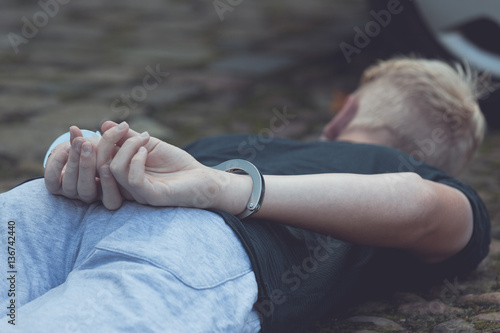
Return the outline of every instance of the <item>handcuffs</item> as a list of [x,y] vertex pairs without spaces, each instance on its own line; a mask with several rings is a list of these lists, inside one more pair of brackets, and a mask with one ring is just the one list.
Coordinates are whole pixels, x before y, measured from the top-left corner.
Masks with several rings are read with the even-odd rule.
[[260,210],[264,198],[265,190],[265,186],[264,177],[255,165],[245,160],[239,159],[233,159],[224,162],[212,168],[232,173],[243,172],[249,175],[253,183],[251,196],[247,203],[245,210],[237,215],[236,216],[237,218],[242,219],[250,216],[256,213]]

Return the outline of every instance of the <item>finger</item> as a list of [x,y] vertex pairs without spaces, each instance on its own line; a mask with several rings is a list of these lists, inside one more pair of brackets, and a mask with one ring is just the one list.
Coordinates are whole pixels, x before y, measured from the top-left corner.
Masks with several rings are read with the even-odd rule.
[[139,149],[140,147],[145,145],[149,140],[149,135],[146,131],[140,135],[133,137],[127,140],[118,151],[112,161],[110,165],[111,171],[117,182],[134,195],[129,186],[128,181],[128,177],[130,165],[132,159]]
[[[121,147],[126,140],[135,136],[139,136],[141,134],[140,133],[129,128],[129,130],[127,134],[122,138],[116,142],[117,146]],[[112,121],[107,121],[102,125],[101,129],[103,133],[117,126],[118,126],[118,124]],[[160,140],[156,138],[152,137],[151,136],[150,140],[146,146],[149,152],[153,149],[156,144],[160,142]]]
[[44,175],[45,184],[48,191],[53,194],[60,194],[61,189],[62,185],[62,172],[67,162],[71,145],[67,142],[58,146],[53,150],[49,156],[46,167]]
[[[141,134],[137,132],[130,128],[129,128],[128,132],[119,140],[116,143],[117,146],[122,146],[125,141],[133,137],[138,136]],[[103,130],[108,127],[110,127],[106,130],[108,130],[114,127],[116,123],[110,122],[103,124],[102,128]]]
[[116,143],[127,134],[129,127],[126,122],[122,122],[122,123],[106,131],[101,138],[98,145],[97,152],[97,165],[98,169],[105,164],[109,164],[113,157],[113,153],[115,152]]
[[111,121],[107,121],[103,123],[101,127],[101,132],[104,133],[110,129],[119,125],[118,123]]
[[128,182],[133,189],[134,189],[133,194],[137,195],[146,201],[148,201],[145,190],[147,185],[145,181],[146,179],[144,172],[145,170],[146,160],[148,155],[148,151],[144,147],[140,147],[136,154],[132,158],[130,162],[130,168],[128,174]]
[[145,176],[145,165],[147,157],[147,151],[145,147],[141,146],[138,150],[136,154],[132,157],[129,170],[128,179],[129,183],[133,186],[140,186],[143,184]]
[[[142,133],[137,132],[132,129],[130,127],[128,131],[124,136],[124,137],[117,141],[116,145],[120,147],[122,146],[125,141],[133,137],[138,136]],[[160,142],[160,140],[156,138],[152,137],[151,137],[149,142],[147,143],[145,147],[150,151],[154,148],[154,146]],[[103,124],[102,130],[108,127],[111,128],[116,125],[116,123],[110,121]]]
[[84,139],[82,138],[75,138],[71,146],[68,159],[62,178],[62,191],[64,195],[70,198],[77,198],[77,185],[79,169],[79,164],[81,149]]
[[100,137],[94,136],[90,137],[86,137],[84,138],[85,142],[87,142],[91,143],[94,147],[94,148],[98,146],[100,139]]
[[73,143],[74,139],[78,137],[83,137],[83,135],[80,129],[76,126],[71,126],[70,129],[70,143]]
[[145,176],[145,166],[147,158],[148,151],[143,145],[133,157],[130,164],[129,172],[128,177],[128,181],[130,185],[133,189],[132,193],[137,201],[150,204],[158,204],[154,198],[151,198],[152,189],[152,185],[147,180]]
[[90,142],[85,142],[82,144],[79,164],[79,168],[77,184],[77,192],[78,196],[81,200],[85,202],[90,203],[96,200],[98,195],[96,180],[96,152],[93,146]]
[[123,187],[118,184],[119,189],[123,199],[126,200],[134,200],[134,197]]
[[108,164],[104,164],[99,170],[100,178],[102,193],[102,200],[103,204],[107,209],[114,210],[118,209],[122,204],[123,199],[122,198],[119,187],[110,170],[110,166]]

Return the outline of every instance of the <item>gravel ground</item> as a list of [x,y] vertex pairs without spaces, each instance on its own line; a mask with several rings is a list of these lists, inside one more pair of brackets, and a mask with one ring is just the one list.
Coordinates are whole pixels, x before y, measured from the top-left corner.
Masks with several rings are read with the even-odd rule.
[[[318,137],[323,124],[331,118],[346,94],[355,88],[361,71],[377,59],[388,57],[376,40],[348,63],[340,51],[339,43],[352,41],[355,27],[367,23],[365,0],[258,1],[201,1],[154,0],[138,1],[57,0],[42,2],[3,0],[0,17],[0,193],[28,178],[43,175],[41,164],[47,148],[53,139],[73,125],[96,130],[105,119],[128,122],[139,131],[145,130],[174,144],[181,146],[197,138],[216,134],[267,131],[275,111],[285,109],[295,117],[274,136],[308,140]],[[500,241],[494,240],[490,254],[477,271],[463,281],[447,281],[423,294],[397,293],[384,299],[362,304],[319,324],[314,332],[391,331],[424,332],[500,332],[500,286],[497,276],[500,269]],[[492,131],[488,135],[481,150],[463,179],[475,187],[489,208],[496,237],[500,237],[500,133]],[[225,3],[225,7],[214,7],[214,3]]]

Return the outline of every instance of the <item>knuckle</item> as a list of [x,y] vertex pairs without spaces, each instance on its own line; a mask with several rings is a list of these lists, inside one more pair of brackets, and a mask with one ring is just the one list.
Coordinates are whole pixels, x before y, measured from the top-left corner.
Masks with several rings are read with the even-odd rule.
[[112,140],[114,136],[113,135],[112,131],[108,131],[104,132],[102,136],[102,140],[107,141],[108,141]]
[[125,142],[124,145],[131,146],[135,146],[141,143],[141,138],[137,136],[136,136],[128,138]]
[[[53,168],[55,168],[57,170],[62,170],[64,167],[66,163],[62,160],[58,159],[54,159],[54,163]],[[52,166],[49,166],[49,168],[52,168]]]
[[111,162],[110,166],[109,167],[112,174],[116,176],[116,175],[120,173],[122,168],[117,163]]

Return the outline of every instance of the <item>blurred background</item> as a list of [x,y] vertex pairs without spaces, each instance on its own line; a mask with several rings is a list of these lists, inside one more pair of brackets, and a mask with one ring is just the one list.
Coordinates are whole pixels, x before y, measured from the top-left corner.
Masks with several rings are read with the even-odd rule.
[[[274,109],[286,109],[295,116],[283,129],[273,135],[309,140],[318,137],[323,125],[342,104],[344,96],[356,87],[360,73],[370,64],[395,54],[415,52],[428,56],[450,59],[469,50],[487,50],[467,53],[473,64],[488,64],[481,69],[500,75],[500,59],[483,56],[498,51],[496,40],[484,41],[497,21],[484,19],[486,13],[500,11],[500,3],[484,0],[491,8],[473,11],[469,1],[444,1],[438,6],[431,1],[420,1],[418,7],[411,1],[383,0],[320,0],[302,1],[196,0],[190,1],[162,0],[128,1],[72,0],[2,0],[0,15],[0,191],[4,191],[24,178],[42,175],[41,162],[50,143],[73,124],[96,131],[104,120],[127,121],[139,131],[144,130],[180,146],[203,136],[232,132],[258,133],[268,128]],[[499,127],[497,94],[492,92],[481,102],[492,127]],[[462,8],[462,12],[450,14],[450,8]],[[460,43],[447,42],[459,36]],[[478,41],[466,43],[476,35]],[[441,16],[429,15],[437,11]]]
[[[41,162],[52,141],[74,124],[82,128],[97,130],[104,120],[126,121],[138,131],[145,130],[176,145],[182,145],[201,137],[233,132],[258,132],[268,127],[274,109],[286,110],[296,116],[281,132],[272,135],[299,138],[313,138],[320,134],[322,125],[331,117],[332,92],[338,91],[340,100],[343,92],[355,88],[362,66],[349,65],[339,51],[339,43],[345,38],[351,38],[353,24],[362,23],[366,16],[367,5],[364,0],[334,1],[321,0],[303,1],[196,0],[192,1],[161,0],[127,1],[73,0],[48,0],[36,1],[2,0],[0,15],[0,182],[0,189],[5,190],[25,178],[42,174]],[[360,54],[358,59],[368,58],[369,54]]]
[[[500,3],[493,0],[472,1],[466,0],[419,1],[375,0],[273,0],[261,1],[239,0],[123,0],[119,1],[83,0],[1,0],[0,9],[0,193],[28,178],[43,175],[43,158],[52,141],[72,125],[97,131],[104,120],[126,121],[137,131],[148,130],[152,135],[181,146],[202,137],[227,133],[252,133],[314,141],[320,134],[323,126],[340,108],[347,94],[355,89],[362,71],[377,60],[400,54],[413,53],[450,60],[466,59],[471,65],[500,77],[500,53],[498,39],[500,32]],[[481,105],[488,120],[490,129],[484,145],[463,179],[475,187],[488,205],[494,225],[500,225],[500,142],[499,99],[494,84],[487,87]],[[270,131],[271,119],[287,114],[283,127]]]

